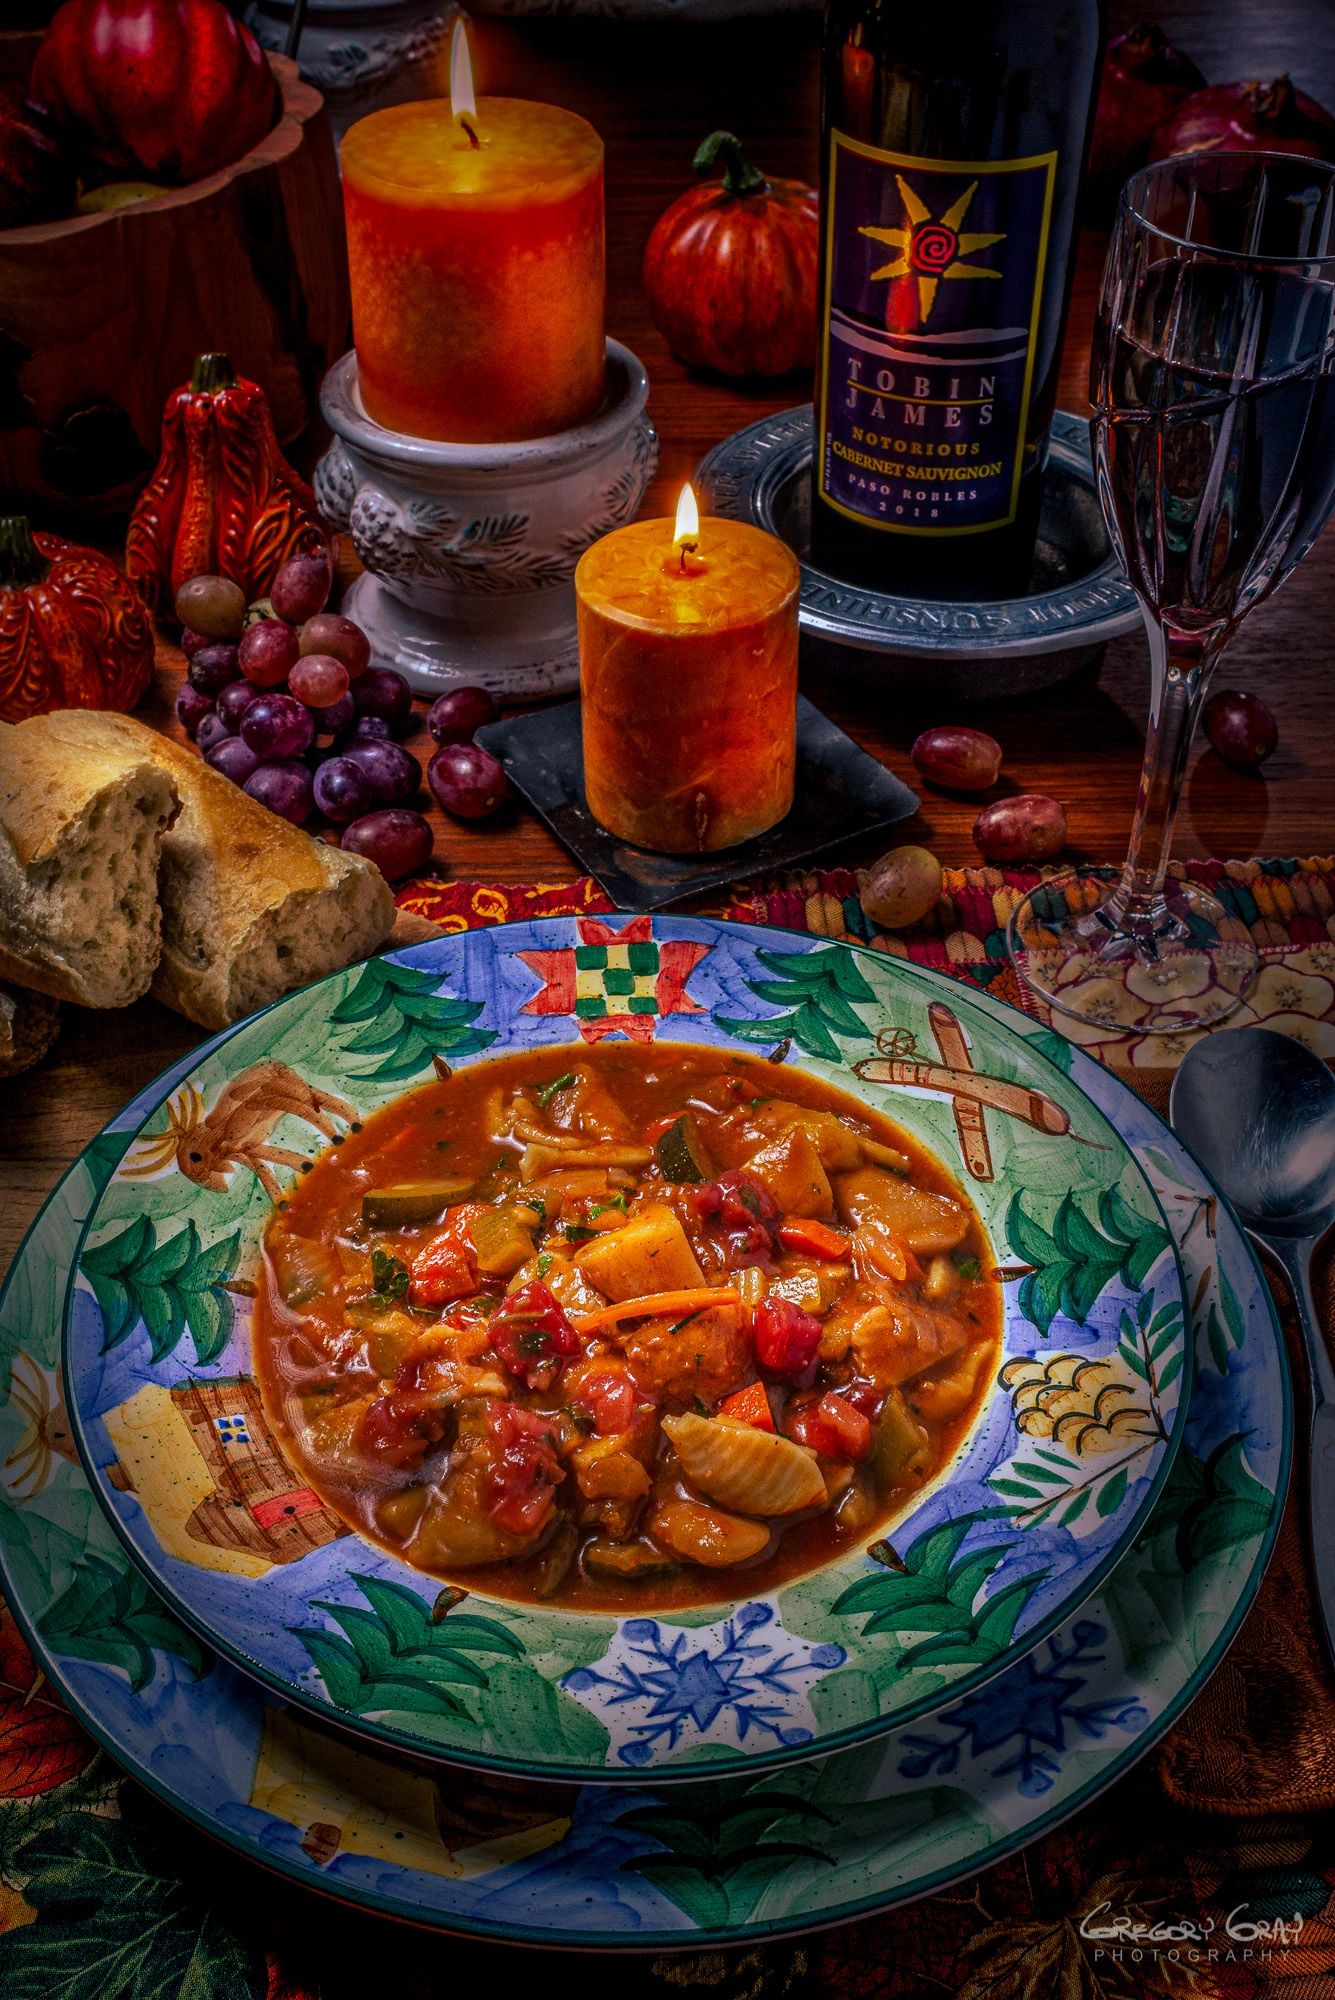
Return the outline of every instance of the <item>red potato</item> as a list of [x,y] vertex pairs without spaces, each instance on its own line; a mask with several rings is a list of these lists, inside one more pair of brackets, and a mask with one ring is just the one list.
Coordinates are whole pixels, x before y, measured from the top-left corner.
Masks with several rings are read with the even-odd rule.
[[987,733],[969,727],[945,725],[928,729],[919,735],[912,746],[911,756],[916,768],[926,781],[942,789],[965,793],[984,792],[995,782],[1001,769],[1003,754],[1000,744]]
[[999,800],[984,808],[975,821],[972,836],[983,858],[996,863],[1023,864],[1050,860],[1060,852],[1067,839],[1067,822],[1064,808],[1057,800],[1042,794],[1022,793]]

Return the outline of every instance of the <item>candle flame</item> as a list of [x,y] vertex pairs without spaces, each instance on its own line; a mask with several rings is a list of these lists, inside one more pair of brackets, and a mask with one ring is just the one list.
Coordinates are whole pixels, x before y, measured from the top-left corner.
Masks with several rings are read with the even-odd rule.
[[674,543],[678,548],[695,547],[699,536],[699,514],[695,493],[688,482],[683,488],[678,500],[674,533]]
[[457,119],[476,118],[476,103],[469,45],[464,20],[457,19],[454,26],[450,54],[450,95],[452,115]]

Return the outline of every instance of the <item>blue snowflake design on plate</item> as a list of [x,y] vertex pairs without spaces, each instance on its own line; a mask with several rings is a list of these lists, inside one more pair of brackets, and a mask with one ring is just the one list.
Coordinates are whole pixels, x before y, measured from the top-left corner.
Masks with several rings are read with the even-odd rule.
[[1079,1736],[1099,1742],[1114,1728],[1134,1734],[1148,1722],[1148,1711],[1138,1700],[1078,1700],[1096,1671],[1105,1662],[1108,1631],[1102,1624],[1083,1618],[1072,1626],[1069,1643],[1058,1633],[1043,1648],[962,1701],[937,1713],[938,1734],[905,1734],[900,1741],[911,1752],[898,1763],[899,1774],[909,1778],[954,1774],[963,1755],[980,1760],[1018,1740],[1018,1749],[1006,1760],[986,1765],[992,1778],[1016,1777],[1020,1795],[1034,1798],[1050,1790],[1060,1770],[1060,1758]]
[[617,1761],[633,1767],[647,1767],[686,1740],[735,1746],[754,1733],[789,1748],[812,1740],[816,1723],[806,1696],[814,1682],[845,1663],[846,1650],[836,1643],[813,1644],[784,1632],[772,1604],[752,1600],[716,1625],[684,1629],[650,1617],[624,1620],[601,1660],[568,1673],[559,1685],[584,1706],[604,1718],[615,1709],[619,1727],[611,1732]]

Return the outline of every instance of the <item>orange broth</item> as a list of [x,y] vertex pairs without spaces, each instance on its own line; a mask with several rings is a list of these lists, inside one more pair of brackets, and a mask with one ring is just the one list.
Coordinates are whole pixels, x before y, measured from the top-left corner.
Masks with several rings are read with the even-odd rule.
[[976,1213],[937,1159],[864,1104],[784,1064],[690,1044],[538,1049],[479,1062],[403,1096],[328,1148],[273,1215],[253,1321],[253,1354],[267,1410],[290,1461],[352,1528],[423,1570],[492,1596],[594,1610],[669,1610],[774,1588],[867,1543],[951,1459],[995,1376],[1003,1312],[991,1251]]

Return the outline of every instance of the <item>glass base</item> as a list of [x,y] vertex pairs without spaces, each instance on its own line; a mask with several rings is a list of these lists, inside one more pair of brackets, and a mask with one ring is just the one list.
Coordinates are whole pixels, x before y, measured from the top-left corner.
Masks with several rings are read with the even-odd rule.
[[1258,971],[1258,952],[1244,926],[1214,897],[1196,887],[1175,882],[1152,908],[1127,903],[1119,886],[1109,894],[1106,881],[1071,872],[1044,882],[1017,905],[1008,923],[1008,946],[1020,977],[1058,1013],[1105,1028],[1110,1038],[1119,1033],[1183,1033],[1222,1022],[1240,1005]]

